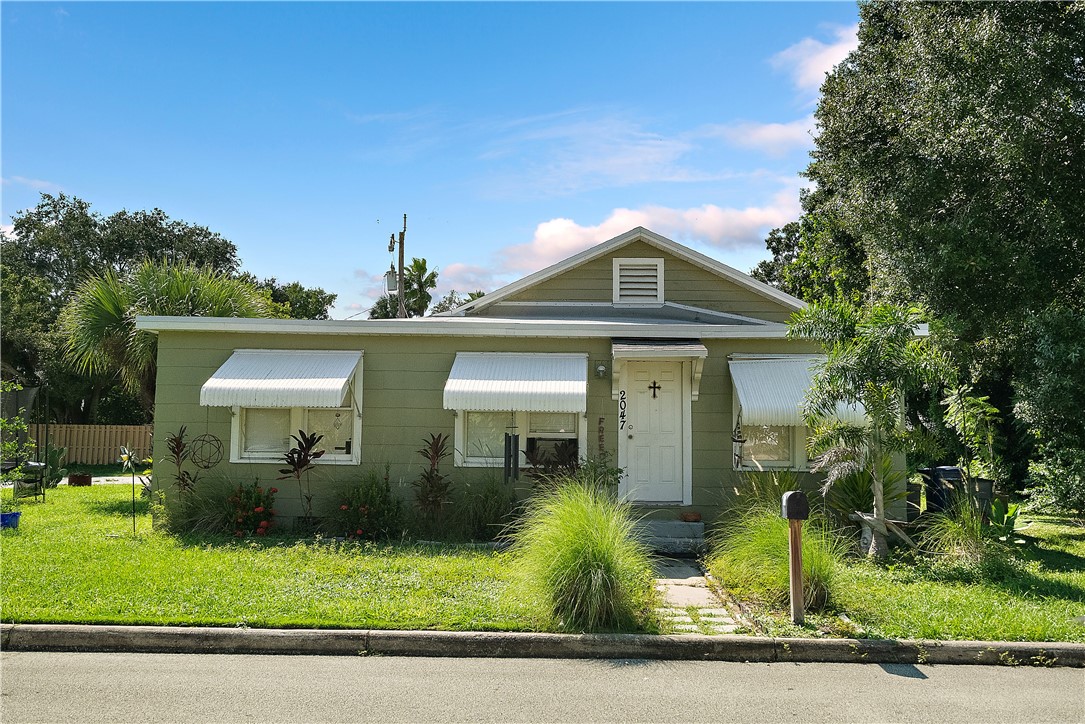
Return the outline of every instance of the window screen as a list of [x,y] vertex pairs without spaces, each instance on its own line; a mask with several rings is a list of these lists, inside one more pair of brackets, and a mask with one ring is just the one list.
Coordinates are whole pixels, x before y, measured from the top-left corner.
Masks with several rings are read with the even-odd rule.
[[315,408],[307,410],[307,433],[320,435],[324,437],[318,444],[318,449],[324,449],[328,455],[339,454],[349,454],[351,450],[351,443],[353,436],[353,411],[348,408],[336,409]]
[[285,452],[291,447],[290,432],[290,409],[246,409],[244,417],[244,453],[252,453]]

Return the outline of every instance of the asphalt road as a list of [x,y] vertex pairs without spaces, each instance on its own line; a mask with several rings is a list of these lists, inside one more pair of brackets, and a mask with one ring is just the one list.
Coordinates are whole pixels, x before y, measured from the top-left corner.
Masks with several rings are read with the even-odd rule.
[[665,722],[1085,722],[1085,670],[964,666],[819,664],[747,664],[722,662],[594,661],[572,660],[130,654],[81,654],[8,652],[0,656],[3,723],[30,722],[522,722],[534,721],[585,722],[640,721]]

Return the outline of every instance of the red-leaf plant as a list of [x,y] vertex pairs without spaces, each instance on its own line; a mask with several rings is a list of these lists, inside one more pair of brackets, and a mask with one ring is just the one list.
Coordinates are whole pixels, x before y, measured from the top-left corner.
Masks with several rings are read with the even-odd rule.
[[[305,523],[309,527],[312,523],[312,497],[309,473],[314,466],[314,461],[326,454],[324,449],[317,450],[316,446],[324,436],[315,434],[308,434],[299,429],[296,436],[290,436],[297,444],[285,454],[284,460],[289,467],[280,470],[281,475],[280,480],[290,478],[297,479],[299,486],[299,495],[302,505]],[[301,483],[303,472],[305,476],[305,485],[304,490]]]

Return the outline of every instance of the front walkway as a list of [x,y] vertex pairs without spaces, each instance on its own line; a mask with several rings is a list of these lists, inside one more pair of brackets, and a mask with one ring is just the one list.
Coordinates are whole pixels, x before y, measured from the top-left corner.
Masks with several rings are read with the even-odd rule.
[[739,627],[730,612],[707,586],[704,575],[695,562],[685,559],[663,558],[656,563],[656,588],[663,594],[664,606],[659,610],[662,620],[677,634],[723,634],[733,632]]

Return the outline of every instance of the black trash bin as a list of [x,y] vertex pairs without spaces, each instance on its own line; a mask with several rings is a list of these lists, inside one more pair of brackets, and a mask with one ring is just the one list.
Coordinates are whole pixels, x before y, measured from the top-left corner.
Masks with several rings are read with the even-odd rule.
[[925,468],[918,471],[925,480],[927,492],[927,512],[942,512],[951,504],[954,493],[963,490],[964,478],[962,469],[957,466],[940,466],[933,468]]

